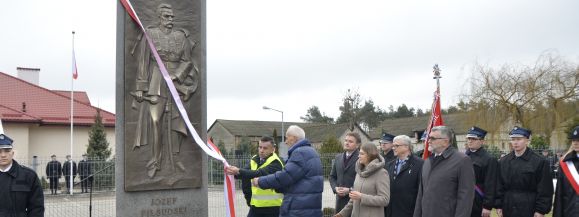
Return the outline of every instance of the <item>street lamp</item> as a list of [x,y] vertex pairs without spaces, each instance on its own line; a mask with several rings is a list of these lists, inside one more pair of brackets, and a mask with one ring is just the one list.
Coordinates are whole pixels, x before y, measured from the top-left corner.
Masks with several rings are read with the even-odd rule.
[[265,106],[261,107],[265,110],[271,110],[276,111],[281,113],[282,120],[281,125],[282,123],[282,129],[281,127],[282,133],[281,131],[282,135],[282,143],[285,143],[285,135],[284,126],[283,111],[272,108],[267,106]]

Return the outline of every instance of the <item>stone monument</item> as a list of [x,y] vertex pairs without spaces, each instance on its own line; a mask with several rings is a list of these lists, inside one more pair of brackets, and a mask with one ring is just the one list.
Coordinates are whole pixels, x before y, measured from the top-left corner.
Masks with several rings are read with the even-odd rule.
[[[194,141],[189,133],[163,78],[158,65],[147,43],[144,33],[119,3],[117,15],[117,39],[116,150],[116,190],[117,216],[207,216],[207,157]],[[206,91],[205,0],[131,0],[132,4],[163,62],[177,90],[191,122],[201,137],[206,139]]]

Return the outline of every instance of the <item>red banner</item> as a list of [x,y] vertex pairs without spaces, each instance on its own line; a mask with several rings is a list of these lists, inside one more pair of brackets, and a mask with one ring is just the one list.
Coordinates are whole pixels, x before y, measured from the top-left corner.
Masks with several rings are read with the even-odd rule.
[[430,121],[429,122],[427,128],[425,132],[425,136],[424,145],[423,159],[427,159],[430,155],[429,148],[429,138],[428,140],[429,134],[430,134],[433,127],[443,125],[443,120],[441,112],[440,99],[440,91],[438,87],[437,89],[434,93],[434,100],[432,106]]

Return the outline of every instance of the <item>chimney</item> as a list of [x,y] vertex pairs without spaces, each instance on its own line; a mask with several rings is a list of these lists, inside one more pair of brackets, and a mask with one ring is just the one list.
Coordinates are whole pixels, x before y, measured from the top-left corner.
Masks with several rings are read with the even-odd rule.
[[22,112],[26,112],[26,103],[24,102],[22,102]]
[[39,84],[39,75],[40,69],[38,68],[31,68],[17,67],[17,72],[18,78],[19,78],[30,83],[34,84],[38,86]]

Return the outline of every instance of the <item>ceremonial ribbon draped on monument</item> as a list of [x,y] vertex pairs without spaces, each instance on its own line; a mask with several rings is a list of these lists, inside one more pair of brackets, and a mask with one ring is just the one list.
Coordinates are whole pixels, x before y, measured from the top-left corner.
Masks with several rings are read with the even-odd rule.
[[[187,129],[191,134],[195,142],[206,154],[222,162],[225,167],[229,166],[228,162],[221,154],[220,150],[209,140],[206,144],[201,138],[193,126],[185,109],[180,97],[169,73],[154,44],[129,0],[120,0],[120,1],[128,15],[132,18],[138,26],[146,39],[146,41],[155,60],[170,93],[171,97],[178,109],[178,111],[186,125]],[[224,174],[224,196],[226,204],[227,216],[231,217],[235,217],[235,205],[234,203],[235,187],[232,175],[228,175]]]

